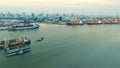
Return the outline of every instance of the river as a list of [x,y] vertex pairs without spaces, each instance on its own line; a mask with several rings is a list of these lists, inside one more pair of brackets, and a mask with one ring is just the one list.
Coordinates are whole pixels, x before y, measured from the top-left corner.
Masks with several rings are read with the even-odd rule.
[[[8,57],[5,56],[4,51],[0,51],[0,68],[120,68],[120,25],[116,24],[112,25],[89,25],[75,26],[57,25],[40,24],[40,28],[38,29],[29,30],[17,31],[0,31],[0,39],[9,38],[10,38],[10,34],[13,34],[17,36],[26,36],[30,38],[32,42],[30,46],[31,46],[31,52],[20,55]],[[40,36],[44,36],[44,40],[40,42],[36,42],[35,44],[35,40]]]

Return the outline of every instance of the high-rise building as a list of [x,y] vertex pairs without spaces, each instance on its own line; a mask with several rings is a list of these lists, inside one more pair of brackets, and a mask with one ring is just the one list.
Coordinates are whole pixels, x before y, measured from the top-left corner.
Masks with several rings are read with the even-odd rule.
[[1,13],[0,14],[0,19],[2,19],[6,18],[5,14]]
[[8,19],[13,19],[14,17],[15,16],[11,13],[9,12],[6,14]]

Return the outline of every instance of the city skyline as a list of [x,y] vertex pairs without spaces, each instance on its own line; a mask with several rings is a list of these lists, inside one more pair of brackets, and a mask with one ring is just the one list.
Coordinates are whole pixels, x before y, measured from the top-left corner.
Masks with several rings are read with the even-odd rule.
[[11,12],[20,13],[24,12],[29,13],[37,13],[41,12],[50,13],[68,13],[66,14],[71,13],[80,14],[95,15],[113,15],[120,14],[120,1],[118,0],[0,0],[0,12],[5,12],[3,13]]

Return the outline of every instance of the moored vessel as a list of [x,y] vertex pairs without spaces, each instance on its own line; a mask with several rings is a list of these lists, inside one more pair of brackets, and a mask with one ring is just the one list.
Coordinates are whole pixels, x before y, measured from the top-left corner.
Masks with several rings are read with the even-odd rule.
[[4,49],[4,47],[5,41],[0,41],[0,50]]
[[68,25],[84,25],[83,21],[78,21],[80,22],[75,22],[65,23]]
[[8,28],[8,30],[21,30],[30,29],[34,29],[39,28],[39,25],[36,23],[29,23],[31,24],[26,24],[18,25],[14,25]]
[[101,25],[102,23],[102,21],[98,19],[92,19],[90,20],[85,24],[90,25]]
[[27,52],[30,52],[31,50],[31,49],[29,45],[31,44],[30,40],[25,37],[26,38],[21,37],[20,41],[19,39],[15,39],[5,40],[4,49],[6,57],[7,56],[18,55],[23,54]]

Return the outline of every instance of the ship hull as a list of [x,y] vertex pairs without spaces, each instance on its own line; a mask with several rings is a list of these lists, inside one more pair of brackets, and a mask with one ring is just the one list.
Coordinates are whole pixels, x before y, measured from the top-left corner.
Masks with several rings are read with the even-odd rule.
[[35,29],[41,27],[39,25],[35,23],[30,23],[32,24],[27,25],[29,24],[19,25],[14,25],[7,29],[10,30],[20,30],[31,29]]
[[[17,41],[19,40],[15,39],[6,40],[5,45],[4,46],[5,55],[8,57],[8,56],[19,55],[23,54],[27,52],[30,52],[31,50],[30,46],[29,46],[31,43],[31,41],[25,37],[24,39],[22,36],[21,40]],[[6,42],[8,42],[10,43],[6,43]]]
[[20,55],[31,51],[30,46],[26,45],[21,47],[13,49],[12,49],[5,51],[5,53],[7,57],[15,55]]
[[117,23],[103,23],[106,24],[119,24]]
[[84,23],[67,23],[68,26],[75,25],[84,25]]
[[27,27],[15,28],[8,28],[8,31],[17,30],[24,30],[35,29],[40,28],[37,26],[35,27]]
[[103,23],[85,23],[88,25],[101,25]]

